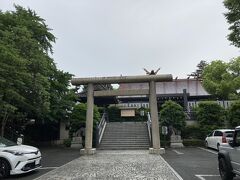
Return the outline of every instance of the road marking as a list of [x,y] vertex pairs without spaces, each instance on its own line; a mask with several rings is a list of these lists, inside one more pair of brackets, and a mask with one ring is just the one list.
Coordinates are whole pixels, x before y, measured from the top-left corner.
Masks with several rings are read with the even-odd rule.
[[185,154],[176,150],[171,150],[174,152],[179,155]]
[[240,166],[240,164],[234,161],[231,161],[232,163],[237,165]]
[[199,147],[198,147],[199,149],[209,152],[213,154],[217,154],[219,153],[212,150],[207,149]]
[[207,180],[203,177],[220,177],[220,175],[194,175],[197,177],[201,180]]
[[64,167],[65,166],[69,164],[79,158],[75,158],[77,159],[74,159],[65,164],[63,164],[63,165],[51,170],[44,174],[43,174],[40,176],[34,179],[35,180],[37,180],[48,174],[50,174],[50,173],[58,168]]
[[179,180],[183,180],[183,178],[169,165],[171,164],[167,164],[169,163],[161,156],[160,157],[163,161],[164,162],[165,162],[168,167],[169,167]]
[[38,168],[41,169],[55,169],[59,167],[40,167],[42,168]]

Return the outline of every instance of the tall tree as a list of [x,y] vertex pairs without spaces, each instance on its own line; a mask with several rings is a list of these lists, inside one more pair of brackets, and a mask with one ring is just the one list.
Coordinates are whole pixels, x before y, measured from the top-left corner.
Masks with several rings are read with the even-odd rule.
[[237,94],[238,94],[237,90],[238,92],[240,89],[240,57],[238,57],[233,59],[229,62],[229,67],[228,69],[232,76],[233,80],[232,82],[233,82],[234,89]]
[[240,88],[240,57],[232,59],[229,63],[227,63],[219,60],[215,61],[213,61],[207,66],[206,67],[203,74],[203,85],[206,90],[211,94],[221,99],[227,99],[231,98],[232,99],[236,99],[237,97],[237,92]]
[[55,41],[55,36],[51,34],[50,30],[45,23],[45,20],[40,17],[33,11],[29,9],[25,9],[19,6],[15,6],[15,11],[0,12],[0,112],[2,135],[3,135],[6,122],[9,118],[14,119],[16,114],[22,113],[26,119],[34,119],[38,122],[45,120],[61,120],[67,117],[69,109],[73,106],[75,96],[72,90],[69,90],[69,86],[72,75],[68,73],[58,70],[53,59],[48,55],[53,52],[52,45]]
[[232,83],[232,77],[230,73],[228,71],[228,64],[222,61],[218,60],[216,61],[212,61],[205,69],[203,75],[203,85],[206,90],[211,94],[221,99],[228,99],[230,93],[234,92],[234,87]]
[[74,106],[77,99],[74,89],[70,89],[70,80],[72,77],[72,75],[68,73],[55,69],[50,77],[50,89],[49,94],[50,92],[50,112],[47,114],[46,119],[52,121],[68,121],[71,113],[71,111]]
[[[28,75],[25,71],[25,63],[22,58],[18,56],[16,52],[17,52],[17,50],[10,46],[12,45],[6,46],[5,41],[0,41],[0,108],[1,130],[2,137],[4,133],[4,129],[8,119],[12,117],[10,116],[15,113],[18,109],[18,107],[25,103],[25,98],[21,91],[21,89],[25,89],[26,87],[24,80]],[[3,33],[0,29],[0,35],[1,37]],[[1,20],[1,15],[0,18]]]
[[240,47],[240,1],[238,0],[224,0],[224,4],[228,11],[225,15],[227,19],[227,21],[230,25],[229,30],[231,31],[229,35],[228,36],[228,40],[230,40],[234,46],[235,45],[236,47]]
[[194,77],[192,78],[196,79],[202,80],[202,77],[204,69],[208,64],[206,61],[202,60],[201,60],[199,64],[198,63],[196,71],[191,73],[192,74],[187,75],[190,77]]

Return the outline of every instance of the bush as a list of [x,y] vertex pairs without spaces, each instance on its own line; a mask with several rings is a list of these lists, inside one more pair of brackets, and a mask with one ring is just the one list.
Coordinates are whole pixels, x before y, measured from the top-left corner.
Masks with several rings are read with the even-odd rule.
[[201,147],[205,146],[204,140],[196,139],[184,139],[183,141],[183,145],[186,146],[203,146]]
[[71,139],[69,137],[67,140],[66,138],[63,142],[63,144],[67,147],[71,147]]
[[236,128],[235,127],[240,125],[240,101],[237,101],[232,104],[231,105],[228,112],[229,112],[229,117],[228,122],[229,120],[229,124],[232,128]]
[[178,104],[173,101],[169,100],[170,101],[166,101],[162,106],[162,108],[160,112],[160,121],[161,125],[166,126],[172,126],[178,130],[182,131],[186,124],[186,117],[183,108]]
[[197,125],[194,125],[190,126],[186,126],[182,131],[181,135],[183,139],[205,139],[206,137],[213,129],[203,128]]
[[196,109],[196,116],[197,120],[202,128],[207,129],[214,129],[221,128],[225,126],[226,114],[226,113],[225,109],[215,102],[211,102],[209,101],[207,102],[201,102],[199,103],[197,108]]

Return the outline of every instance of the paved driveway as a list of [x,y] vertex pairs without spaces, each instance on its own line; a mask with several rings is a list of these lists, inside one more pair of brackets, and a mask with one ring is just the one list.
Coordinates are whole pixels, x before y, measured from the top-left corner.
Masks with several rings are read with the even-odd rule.
[[32,180],[44,174],[61,166],[76,158],[80,157],[80,153],[79,149],[66,148],[60,147],[49,147],[47,148],[38,148],[41,150],[42,156],[42,168],[36,171],[29,173],[21,175],[11,176],[7,179],[10,180],[17,180],[15,179],[24,180]]
[[[211,150],[212,149],[198,148],[184,148],[180,149],[166,149],[166,153],[162,156],[180,175],[184,180],[220,180],[221,178],[220,179],[218,168],[217,151]],[[235,180],[240,180],[240,178],[236,176]]]
[[132,179],[147,179],[170,180],[177,180],[181,179],[169,166],[160,155],[153,155],[146,151],[141,151],[130,150],[126,151],[100,151],[96,154],[91,156],[83,156],[67,164],[44,175],[36,179],[39,180],[65,180],[71,179],[75,180],[98,179],[106,180],[115,179],[119,180]]
[[[24,180],[32,180],[36,178],[40,180],[51,179],[61,180],[70,179],[105,179],[103,180],[112,179],[158,179],[173,180],[177,179],[192,180],[220,180],[217,162],[217,151],[201,148],[166,149],[166,154],[162,155],[162,157],[158,155],[151,155],[146,151],[102,151],[98,150],[96,155],[90,156],[79,156],[79,149],[63,148],[40,148],[43,156],[41,169],[35,172],[17,176],[11,176],[8,180],[13,180],[17,179]],[[240,180],[239,177],[234,180]]]

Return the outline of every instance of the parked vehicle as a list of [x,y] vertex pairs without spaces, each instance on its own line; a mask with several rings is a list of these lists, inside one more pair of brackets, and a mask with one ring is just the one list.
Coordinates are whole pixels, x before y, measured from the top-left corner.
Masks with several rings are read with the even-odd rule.
[[240,175],[240,126],[237,126],[234,133],[233,140],[228,141],[228,144],[223,144],[220,146],[218,156],[219,170],[222,180],[232,180],[235,175]]
[[213,131],[206,137],[205,142],[205,144],[207,148],[212,148],[218,150],[220,145],[225,143],[225,145],[228,141],[233,139],[233,135],[234,131],[233,129],[218,129]]
[[0,137],[0,177],[6,177],[10,175],[13,175],[26,173],[37,169],[41,167],[41,152],[36,148],[31,146],[23,145],[17,145],[17,144],[2,137]]

